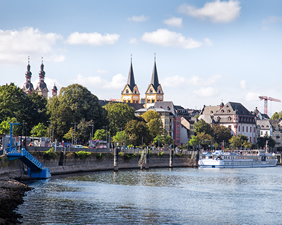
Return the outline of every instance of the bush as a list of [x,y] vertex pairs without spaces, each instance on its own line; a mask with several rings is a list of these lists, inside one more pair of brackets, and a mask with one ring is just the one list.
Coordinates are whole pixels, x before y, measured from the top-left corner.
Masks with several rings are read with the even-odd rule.
[[176,157],[182,157],[182,153],[178,153],[174,155],[178,156]]
[[55,153],[53,146],[52,148],[51,148],[43,154],[43,158],[46,160],[56,159],[57,157],[56,151]]
[[123,159],[128,160],[137,156],[137,154],[126,154],[122,152],[119,152],[118,154],[119,156],[125,158]]
[[157,153],[158,156],[162,156],[164,154],[163,150],[162,152]]
[[76,157],[81,158],[79,159],[84,159],[90,156],[91,154],[91,152],[81,151],[77,152],[75,152]]

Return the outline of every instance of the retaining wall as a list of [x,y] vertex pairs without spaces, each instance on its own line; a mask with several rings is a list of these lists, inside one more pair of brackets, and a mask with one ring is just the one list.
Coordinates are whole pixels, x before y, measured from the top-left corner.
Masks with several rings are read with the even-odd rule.
[[[62,152],[57,152],[57,158],[49,160],[44,159],[43,152],[30,152],[33,156],[37,158],[44,166],[48,167],[52,175],[61,174],[80,172],[85,172],[107,170],[114,170],[114,157],[113,153],[93,153],[88,157],[84,159],[81,159],[75,156],[74,152],[66,152],[65,154]],[[6,156],[2,156],[0,159],[0,175],[8,173],[12,173],[21,176],[24,172],[24,167],[26,170],[26,166],[19,160],[8,161]],[[173,163],[173,167],[193,167],[197,166],[196,155],[190,154],[184,154],[180,156],[174,154]],[[150,154],[149,159],[149,168],[168,168],[170,158],[169,154]],[[138,169],[140,168],[138,164],[139,158],[139,154],[129,159],[123,156],[118,156],[118,169]]]

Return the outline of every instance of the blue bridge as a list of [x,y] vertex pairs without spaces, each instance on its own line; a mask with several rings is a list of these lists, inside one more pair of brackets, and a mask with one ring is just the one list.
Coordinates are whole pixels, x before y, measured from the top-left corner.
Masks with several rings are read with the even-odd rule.
[[28,168],[27,174],[32,178],[40,179],[44,179],[52,177],[48,167],[43,167],[42,165],[36,158],[23,148],[18,150],[16,148],[12,148],[12,127],[13,125],[17,125],[20,123],[10,123],[10,148],[8,154],[7,153],[8,161],[9,161],[17,159],[21,160]]

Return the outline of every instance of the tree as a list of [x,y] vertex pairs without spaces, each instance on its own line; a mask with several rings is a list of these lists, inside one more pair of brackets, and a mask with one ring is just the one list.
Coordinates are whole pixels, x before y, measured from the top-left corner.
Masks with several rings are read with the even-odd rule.
[[127,123],[135,118],[134,113],[135,112],[134,108],[129,106],[125,103],[117,103],[109,102],[108,104],[103,107],[107,110],[107,119],[109,122],[109,129],[111,134],[115,134],[120,128],[125,129],[125,127]]
[[113,141],[119,145],[120,146],[124,145],[126,141],[127,139],[128,141],[128,137],[125,132],[126,131],[119,131],[119,133],[118,131],[114,137],[113,135]]
[[266,144],[266,141],[268,146],[273,148],[274,147],[276,142],[275,142],[273,138],[268,136],[268,135],[263,136],[265,137],[261,137],[257,138],[257,144],[258,144],[260,148],[265,148]]
[[63,136],[63,138],[70,141],[71,140],[75,139],[76,135],[75,131],[74,133],[74,129],[72,126],[67,133]]
[[106,130],[102,129],[97,129],[95,133],[93,138],[91,139],[94,140],[102,140],[106,141]]
[[233,149],[235,149],[241,147],[242,143],[242,139],[241,141],[240,137],[232,136],[232,137],[229,141],[229,142]]
[[164,143],[168,145],[169,145],[173,144],[174,140],[173,139],[170,135],[167,135],[165,138]]
[[[45,137],[47,133],[47,127],[42,123],[38,123],[38,125],[34,126],[34,136],[37,137]],[[33,135],[33,129],[31,132],[31,135]]]
[[142,141],[147,145],[149,145],[151,143],[152,139],[152,137],[149,131],[149,129],[146,123],[142,121],[134,120],[132,120],[128,122],[125,127],[125,131],[128,136],[131,143],[132,144],[135,146],[142,145]]
[[[18,123],[17,119],[14,117],[12,118],[8,117],[7,120],[2,121],[0,125],[0,134],[9,134],[10,132],[10,123]],[[16,125],[16,127],[14,124],[13,129],[13,134],[18,133],[20,133],[20,127]]]
[[202,132],[197,134],[197,138],[199,141],[202,147],[203,146],[205,149],[209,146],[207,145],[212,145],[214,141],[213,137],[210,135]]
[[153,142],[156,148],[157,147],[163,147],[165,143],[165,139],[164,136],[160,135],[157,135],[153,140]]
[[[106,110],[102,108],[97,97],[91,93],[88,89],[78,84],[73,84],[62,88],[58,97],[53,97],[48,100],[48,113],[54,127],[54,134],[56,138],[60,140],[69,130],[75,122],[78,126],[84,118],[85,120],[84,124],[92,120],[95,124],[95,129],[100,128],[108,124],[106,118],[107,114]],[[80,134],[79,138],[83,141],[89,139],[85,136],[90,133],[90,128],[85,130],[84,135]]]
[[191,136],[193,137],[189,140],[189,144],[192,146],[193,146],[194,149],[194,146],[199,144],[199,138],[198,140],[197,136]]
[[9,84],[3,85],[0,88],[0,120],[3,121],[7,120],[8,116],[10,118],[14,117],[18,121],[21,123],[19,127],[15,133],[16,135],[20,135],[23,127],[23,122],[25,122],[25,128],[27,128],[28,132],[36,125],[40,122],[41,123],[45,124],[48,119],[46,111],[46,106],[47,102],[46,98],[35,93],[31,95],[24,93],[22,89],[18,87],[13,83]]
[[276,112],[272,115],[271,120],[278,120],[279,119],[279,115],[278,112]]
[[215,142],[220,143],[222,143],[224,140],[224,143],[228,143],[229,140],[232,136],[230,131],[227,127],[215,124],[212,128],[214,136]]
[[153,137],[157,137],[155,136],[159,135],[163,134],[163,126],[160,115],[155,111],[151,110],[150,110],[141,115],[141,116],[147,123],[149,130],[152,136]]
[[91,139],[91,135],[90,135],[92,131],[91,130],[91,124],[93,124],[93,120],[87,121],[83,118],[80,122],[77,127],[77,132],[78,138],[81,142],[82,144],[86,143]]
[[194,126],[194,132],[196,136],[199,133],[203,133],[208,134],[212,136],[213,136],[213,131],[210,125],[207,123],[202,119],[198,121]]

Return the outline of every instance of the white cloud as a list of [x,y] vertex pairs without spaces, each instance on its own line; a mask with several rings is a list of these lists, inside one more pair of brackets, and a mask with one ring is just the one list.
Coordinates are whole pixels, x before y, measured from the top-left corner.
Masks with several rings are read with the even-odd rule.
[[143,22],[148,20],[149,18],[150,17],[146,17],[143,15],[139,16],[133,16],[127,19],[130,21],[139,22]]
[[158,29],[157,31],[153,32],[145,32],[142,37],[143,41],[164,46],[170,46],[179,47],[187,49],[197,48],[201,46],[203,44],[200,42],[196,41],[191,38],[187,38],[182,35],[183,34],[172,32],[166,29]]
[[198,76],[193,75],[195,76],[193,76],[189,79],[188,80],[188,84],[194,86],[208,86],[217,82],[221,77],[222,76],[218,74],[207,78],[201,78]]
[[59,62],[65,59],[63,55],[57,55],[53,46],[56,44],[57,40],[61,40],[63,36],[53,33],[47,33],[45,34],[38,30],[31,27],[27,27],[20,30],[0,30],[0,63],[11,63],[26,62],[29,55],[32,58],[39,58],[43,55],[45,59],[51,59],[52,61]]
[[215,89],[211,87],[201,87],[200,89],[196,90],[193,91],[193,93],[200,97],[213,97],[218,95],[218,91]]
[[204,41],[207,46],[213,46],[213,45],[212,41],[208,38],[205,38]]
[[187,81],[184,77],[181,77],[177,75],[175,76],[169,77],[165,77],[162,82],[161,81],[163,87],[178,87],[182,85],[186,85],[184,84],[188,82]]
[[258,97],[261,95],[258,93],[250,92],[246,94],[245,99],[247,101],[255,101],[260,99]]
[[107,74],[109,72],[106,70],[99,69],[98,68],[97,73],[103,74]]
[[126,76],[125,78],[122,74],[118,74],[114,76],[113,76],[111,81],[106,80],[98,76],[91,76],[85,77],[80,74],[78,74],[76,78],[76,79],[70,81],[73,83],[78,83],[85,86],[89,88],[93,86],[98,87],[104,89],[122,89],[126,83]]
[[183,85],[188,86],[186,85],[193,86],[209,86],[217,82],[221,77],[221,75],[214,75],[207,78],[200,78],[199,76],[195,76],[195,75],[188,79],[185,78],[178,75],[170,77],[165,77],[162,82],[162,86],[167,87],[179,87]]
[[268,18],[263,20],[262,25],[263,23],[263,29],[267,29],[270,27],[268,27],[270,24],[282,22],[282,17],[271,16],[269,17]]
[[103,35],[99,33],[96,32],[92,33],[81,33],[75,32],[71,34],[66,41],[66,43],[71,44],[83,44],[97,46],[107,44],[112,44],[116,43],[119,39],[120,35],[116,34],[107,34]]
[[240,83],[240,88],[242,89],[246,89],[246,80],[241,80]]
[[179,18],[173,17],[171,18],[163,21],[163,22],[168,25],[174,27],[181,27],[182,25],[182,18]]
[[131,38],[133,39],[130,39],[130,44],[137,44],[138,42],[139,41],[135,38]]
[[234,0],[224,1],[217,0],[213,2],[208,2],[201,8],[196,8],[192,6],[185,4],[181,5],[179,8],[179,12],[194,17],[201,19],[209,19],[211,22],[216,23],[226,23],[230,22],[234,20],[239,16],[241,7],[239,2]]

